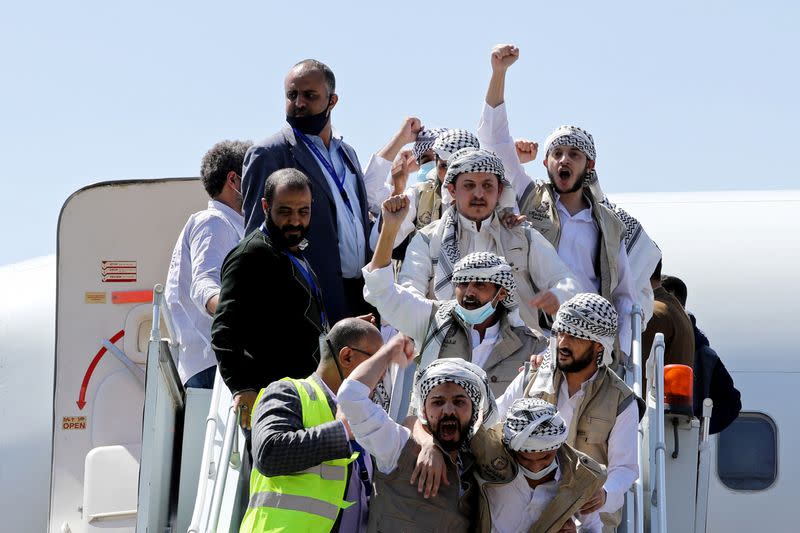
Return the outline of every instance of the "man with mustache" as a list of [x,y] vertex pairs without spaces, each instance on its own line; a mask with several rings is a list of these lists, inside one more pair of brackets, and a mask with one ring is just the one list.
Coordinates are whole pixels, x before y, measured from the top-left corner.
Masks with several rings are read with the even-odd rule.
[[505,179],[502,161],[493,153],[484,149],[462,148],[449,159],[444,184],[454,199],[454,203],[442,214],[442,218],[419,231],[409,245],[398,279],[399,283],[431,299],[445,301],[453,299],[454,289],[451,280],[455,262],[473,252],[490,252],[504,257],[513,270],[520,302],[520,316],[527,326],[535,329],[538,325],[538,307],[549,314],[555,314],[559,304],[578,292],[578,283],[550,243],[528,225],[506,228],[495,213],[500,195],[509,184]]
[[[494,394],[501,394],[518,374],[518,369],[533,355],[547,349],[547,341],[543,336],[526,326],[520,317],[515,278],[511,267],[503,258],[488,252],[473,252],[454,264],[451,282],[455,298],[444,301],[429,300],[395,283],[391,259],[391,246],[400,225],[407,216],[409,200],[404,194],[387,199],[382,206],[383,225],[372,261],[363,270],[365,281],[365,299],[376,307],[384,319],[400,331],[413,339],[420,352],[419,368],[423,368],[436,359],[458,357],[472,362],[486,371]],[[415,364],[405,372],[394,374],[389,412],[394,419],[402,421],[408,413]]]
[[233,395],[234,405],[241,410],[241,426],[249,429],[253,404],[260,389],[283,377],[304,378],[314,371],[319,361],[319,335],[328,332],[329,317],[325,313],[322,289],[314,271],[304,256],[312,205],[311,183],[302,172],[292,168],[275,171],[266,181],[261,204],[266,220],[239,243],[227,256],[222,268],[220,297],[212,329],[212,345],[218,361],[220,374]]
[[583,514],[600,511],[604,532],[613,532],[620,522],[624,495],[639,475],[637,456],[637,424],[644,411],[644,403],[608,366],[612,360],[612,352],[618,327],[618,316],[613,306],[601,296],[593,293],[581,293],[564,303],[559,309],[552,327],[551,347],[538,368],[525,375],[520,373],[497,404],[506,405],[523,396],[539,398],[557,406],[569,429],[566,443],[607,467],[608,474],[604,487],[580,508]]
[[[361,294],[363,286],[360,270],[368,260],[368,243],[370,228],[370,210],[377,212],[379,204],[392,192],[384,182],[390,171],[392,161],[404,145],[415,141],[421,127],[419,119],[409,117],[385,147],[373,157],[363,173],[355,151],[332,126],[332,113],[339,100],[334,73],[328,66],[314,59],[308,59],[295,64],[287,74],[284,85],[286,125],[278,132],[252,147],[246,154],[242,175],[246,234],[257,229],[264,219],[260,201],[265,181],[272,172],[284,168],[294,168],[302,171],[311,180],[314,213],[309,226],[310,243],[305,253],[309,262],[316,272],[325,298],[326,309],[332,324],[345,317],[366,314],[372,310],[363,300]],[[406,186],[395,183],[397,195]]]
[[[410,481],[421,448],[410,429],[391,420],[386,412],[370,400],[369,394],[392,363],[404,368],[413,361],[414,349],[410,340],[397,336],[383,348],[353,371],[340,387],[338,395],[339,405],[356,440],[376,460],[375,490],[371,500],[368,530],[386,532],[431,531],[463,532],[471,531],[478,509],[478,492],[473,473],[478,472],[482,477],[505,481],[510,480],[515,473],[505,453],[475,455],[465,446],[478,439],[479,423],[492,425],[499,421],[493,395],[489,389],[484,371],[475,365],[458,358],[436,360],[420,372],[415,387],[414,395],[417,418],[415,430],[429,435],[444,457],[448,476],[453,482],[440,488],[436,498],[425,498]],[[400,350],[393,347],[401,343]]]
[[[576,275],[582,291],[597,293],[612,302],[622,319],[618,344],[626,354],[630,350],[631,334],[629,316],[633,303],[640,303],[648,319],[653,306],[653,297],[648,278],[661,254],[633,218],[604,201],[595,170],[596,153],[593,138],[588,132],[575,126],[560,126],[546,139],[544,164],[549,178],[548,182],[534,180],[525,172],[509,129],[505,103],[505,79],[507,70],[519,58],[519,49],[512,45],[497,45],[491,53],[492,73],[478,130],[480,143],[501,156],[507,177],[515,191],[521,212],[542,235],[558,250],[558,254]],[[635,264],[629,259],[628,248],[635,253]],[[589,187],[596,184],[596,190]]]

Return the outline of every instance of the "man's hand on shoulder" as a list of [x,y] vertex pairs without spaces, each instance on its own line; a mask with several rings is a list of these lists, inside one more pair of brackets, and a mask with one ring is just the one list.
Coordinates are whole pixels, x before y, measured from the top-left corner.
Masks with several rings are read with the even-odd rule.
[[501,44],[494,47],[491,53],[491,65],[493,71],[502,72],[507,70],[512,64],[516,62],[519,57],[519,50],[516,46],[509,44]]
[[342,408],[337,406],[337,411],[335,417],[338,421],[342,422],[346,432],[348,440],[354,440],[354,437],[348,421],[341,409]]

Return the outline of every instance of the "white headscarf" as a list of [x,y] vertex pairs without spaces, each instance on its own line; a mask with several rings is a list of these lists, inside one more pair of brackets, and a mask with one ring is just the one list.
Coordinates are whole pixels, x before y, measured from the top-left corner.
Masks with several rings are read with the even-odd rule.
[[477,365],[459,358],[442,358],[434,361],[420,371],[415,384],[412,400],[412,406],[415,410],[420,421],[427,424],[424,414],[424,407],[425,401],[432,389],[441,384],[451,382],[463,387],[473,404],[473,409],[468,438],[472,437],[477,430],[480,424],[487,426],[493,425],[499,422],[499,416],[494,395],[489,387],[485,371]]
[[502,302],[505,307],[510,310],[517,308],[518,304],[516,297],[516,284],[512,269],[504,258],[489,252],[474,252],[459,260],[454,266],[451,280],[454,285],[460,283],[478,281],[492,283],[505,288],[508,294]]
[[441,160],[448,161],[453,154],[464,147],[480,148],[480,144],[478,139],[475,135],[468,131],[463,129],[449,129],[439,135],[433,144],[432,148]]

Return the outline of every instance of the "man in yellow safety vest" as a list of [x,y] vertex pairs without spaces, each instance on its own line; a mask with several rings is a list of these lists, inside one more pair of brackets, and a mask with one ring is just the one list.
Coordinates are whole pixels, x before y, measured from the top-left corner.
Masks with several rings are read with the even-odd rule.
[[[320,337],[321,360],[315,372],[306,379],[284,378],[261,390],[256,400],[252,423],[252,448],[255,467],[251,474],[249,504],[241,526],[240,532],[314,531],[364,531],[366,526],[372,467],[369,456],[360,449],[343,417],[337,415],[336,395],[342,381],[361,363],[381,348],[383,342],[379,330],[363,319],[347,318],[338,322],[326,336]],[[287,353],[275,357],[292,357]]]

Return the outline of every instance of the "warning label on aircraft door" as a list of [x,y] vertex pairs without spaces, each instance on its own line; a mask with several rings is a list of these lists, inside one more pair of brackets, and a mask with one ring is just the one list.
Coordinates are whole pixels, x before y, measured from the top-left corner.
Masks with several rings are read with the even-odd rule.
[[103,260],[101,266],[101,278],[102,282],[137,282],[137,262],[135,261]]
[[62,420],[62,430],[86,430],[86,416],[82,416],[72,417],[65,416]]

